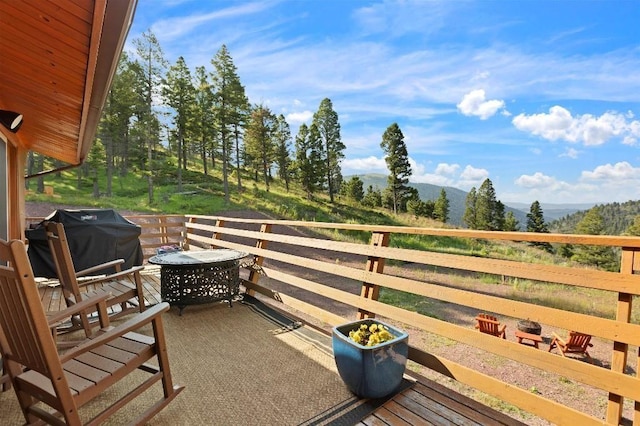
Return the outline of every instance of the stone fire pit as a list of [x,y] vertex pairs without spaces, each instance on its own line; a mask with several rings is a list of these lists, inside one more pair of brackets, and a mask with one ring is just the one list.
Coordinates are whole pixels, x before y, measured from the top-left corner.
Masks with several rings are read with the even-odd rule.
[[517,324],[517,328],[521,331],[527,333],[537,335],[541,335],[541,325],[538,323],[533,321],[527,320],[520,320]]

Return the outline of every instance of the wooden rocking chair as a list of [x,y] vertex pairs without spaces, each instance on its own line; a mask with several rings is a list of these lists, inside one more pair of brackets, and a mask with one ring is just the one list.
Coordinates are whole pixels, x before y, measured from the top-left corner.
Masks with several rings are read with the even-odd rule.
[[490,314],[481,313],[475,318],[477,322],[475,328],[483,333],[488,334],[506,339],[506,325],[500,325],[500,323],[495,316],[489,315]]
[[572,353],[585,355],[589,362],[593,364],[593,360],[588,352],[588,347],[592,347],[594,345],[590,341],[593,336],[586,334],[573,331],[569,331],[569,340],[564,340],[554,332],[553,335],[554,336],[550,344],[549,351],[557,347],[560,351],[560,353],[564,358],[567,353]]
[[[132,423],[141,424],[149,420],[175,398],[184,388],[172,384],[161,315],[169,309],[168,303],[161,303],[115,327],[109,327],[109,317],[106,311],[105,295],[76,304],[71,309],[88,309],[87,303],[97,303],[102,333],[59,356],[37,289],[24,243],[18,240],[7,242],[0,239],[0,348],[9,376],[27,424],[39,423],[81,425],[78,409],[132,372],[138,370],[152,374],[148,378],[93,418],[88,424],[99,424],[158,382],[162,383],[163,395]],[[134,331],[150,323],[154,337],[139,334]],[[156,358],[158,367],[146,362]]]
[[[144,267],[138,266],[122,271],[120,265],[124,263],[123,258],[101,264],[76,272],[74,266],[63,224],[54,222],[45,223],[47,238],[67,306],[71,306],[80,301],[101,292],[111,294],[106,303],[108,307],[120,304],[120,310],[112,314],[112,318],[117,318],[135,311],[143,312],[145,308],[142,283],[140,272]],[[91,328],[98,323],[89,320],[89,312],[84,311],[78,314],[72,321],[73,325],[68,331],[83,328],[88,338],[92,333]],[[94,276],[109,268],[115,268],[117,272],[80,282],[77,278]]]

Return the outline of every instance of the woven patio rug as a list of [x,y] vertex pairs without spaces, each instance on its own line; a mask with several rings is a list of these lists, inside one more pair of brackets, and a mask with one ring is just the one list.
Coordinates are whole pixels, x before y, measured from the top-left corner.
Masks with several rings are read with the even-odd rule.
[[[180,317],[175,308],[163,316],[167,337],[169,356],[174,382],[186,386],[184,391],[151,421],[149,425],[353,425],[381,405],[385,400],[361,400],[350,393],[338,375],[331,351],[330,337],[281,314],[254,298],[246,296],[244,302],[235,302],[231,308],[224,304],[188,306]],[[98,412],[116,398],[121,396],[143,377],[135,374],[113,387],[80,411],[87,418]],[[139,413],[160,395],[159,386],[155,386],[114,415],[109,424],[115,425],[124,424],[131,420],[131,413]],[[13,391],[0,393],[0,417],[3,425],[23,424]]]

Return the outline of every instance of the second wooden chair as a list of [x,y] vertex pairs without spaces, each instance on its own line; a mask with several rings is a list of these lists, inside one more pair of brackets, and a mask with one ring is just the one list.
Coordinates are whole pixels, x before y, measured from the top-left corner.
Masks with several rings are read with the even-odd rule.
[[[110,317],[115,318],[137,311],[142,313],[145,309],[142,281],[140,275],[143,266],[137,266],[124,270],[120,270],[120,266],[125,260],[120,259],[107,262],[76,272],[74,266],[63,224],[55,222],[45,223],[47,238],[67,306],[71,306],[76,303],[97,293],[103,292],[108,293],[107,306],[111,307],[119,305],[119,309],[114,311]],[[88,338],[91,334],[91,329],[96,323],[89,318],[90,312],[84,312],[74,318],[74,329],[83,328]],[[115,267],[117,272],[106,275],[101,271]],[[78,277],[96,277],[79,282]]]
[[570,331],[568,340],[563,339],[555,333],[553,333],[553,338],[550,344],[549,351],[550,353],[556,347],[560,350],[560,354],[564,357],[568,353],[580,354],[585,355],[589,362],[594,363],[588,351],[588,347],[592,347],[593,343],[590,343],[592,336],[590,335],[573,331]]

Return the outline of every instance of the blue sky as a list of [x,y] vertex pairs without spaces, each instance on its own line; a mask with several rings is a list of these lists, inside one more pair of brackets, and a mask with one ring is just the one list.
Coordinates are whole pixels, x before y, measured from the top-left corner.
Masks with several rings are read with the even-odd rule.
[[380,143],[384,130],[395,121],[404,134],[413,172],[411,180],[468,190],[490,177],[499,199],[505,203],[602,203],[640,199],[640,1],[490,0],[397,1],[321,0],[277,1],[139,0],[126,48],[131,49],[131,41],[149,28],[157,37],[168,61],[172,64],[182,55],[191,70],[200,65],[212,69],[210,62],[223,43],[228,48],[250,101],[268,106],[274,113],[286,116],[294,137],[301,123],[309,123],[323,98],[330,98],[341,123],[341,137],[346,146],[343,174],[388,173]]

